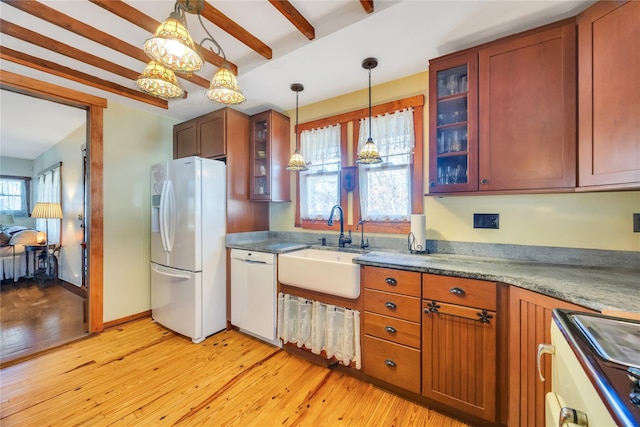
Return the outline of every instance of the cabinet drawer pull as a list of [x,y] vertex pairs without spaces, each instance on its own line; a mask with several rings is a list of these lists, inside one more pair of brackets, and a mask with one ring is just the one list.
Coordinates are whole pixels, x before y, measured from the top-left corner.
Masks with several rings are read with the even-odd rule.
[[391,334],[395,334],[397,331],[394,327],[390,326],[385,326],[385,330],[389,333]]
[[393,278],[389,277],[385,279],[385,281],[388,285],[392,286],[396,286],[397,284],[397,280]]
[[397,366],[397,364],[393,361],[389,359],[386,359],[384,363],[389,367],[393,368]]
[[395,303],[391,302],[385,302],[384,306],[390,309],[395,310],[397,307]]
[[456,287],[450,289],[450,293],[459,296],[464,296],[466,293],[463,289]]

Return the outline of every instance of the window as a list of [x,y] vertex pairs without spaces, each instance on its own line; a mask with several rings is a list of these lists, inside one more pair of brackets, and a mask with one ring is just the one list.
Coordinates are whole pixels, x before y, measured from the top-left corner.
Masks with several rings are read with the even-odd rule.
[[[414,142],[413,108],[372,118],[371,135],[383,159],[383,163],[372,165],[359,165],[359,185],[361,217],[363,221],[409,221],[412,210],[412,154]],[[358,151],[363,147],[368,138],[369,118],[361,119],[359,136]]]
[[339,181],[341,161],[341,125],[326,126],[321,129],[314,129],[301,132],[301,153],[308,165],[308,170],[300,173],[300,215],[303,220],[327,220],[332,207],[340,202],[340,185]]
[[25,217],[29,216],[30,204],[30,182],[31,178],[27,177],[5,176],[0,176],[0,213],[14,216],[15,217]]
[[365,221],[367,232],[406,234],[410,231],[410,214],[423,212],[423,118],[424,94],[372,106],[372,136],[385,161],[380,165],[355,165],[354,160],[357,156],[359,141],[365,142],[368,136],[368,107],[300,124],[300,150],[306,161],[311,163],[308,170],[297,175],[297,197],[295,226],[305,229],[332,230],[326,223],[332,206],[339,203],[345,214],[344,230],[354,229],[359,220]]

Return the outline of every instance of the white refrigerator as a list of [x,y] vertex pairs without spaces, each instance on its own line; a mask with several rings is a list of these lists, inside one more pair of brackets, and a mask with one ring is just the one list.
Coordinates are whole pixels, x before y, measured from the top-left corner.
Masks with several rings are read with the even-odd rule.
[[160,163],[151,167],[151,306],[153,319],[164,326],[191,339],[195,343],[200,343],[208,336],[226,328],[226,251],[225,244],[226,222],[226,166],[223,162],[195,157],[188,157]]

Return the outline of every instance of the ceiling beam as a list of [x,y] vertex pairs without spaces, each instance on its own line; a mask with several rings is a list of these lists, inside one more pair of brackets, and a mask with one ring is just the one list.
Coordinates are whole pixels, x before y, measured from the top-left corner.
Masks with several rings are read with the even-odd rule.
[[[141,48],[136,47],[73,18],[39,2],[30,0],[0,0],[3,2],[32,15],[81,36],[126,55],[143,62],[148,63],[150,59]],[[186,80],[208,89],[210,83],[205,79],[194,74],[175,73],[180,77]]]
[[[124,2],[120,0],[88,0],[92,3],[135,25],[153,34],[161,23]],[[195,43],[196,46],[206,61],[220,68],[224,64],[225,59],[217,54]],[[237,75],[238,71],[236,65],[227,60],[230,70]],[[208,82],[206,88],[209,88]]]
[[168,102],[164,100],[127,87],[122,86],[76,70],[58,64],[44,59],[34,57],[0,45],[0,59],[10,61],[24,66],[51,74],[86,85],[103,90],[161,108],[168,109]]
[[204,0],[204,8],[201,13],[201,15],[212,23],[232,36],[262,56],[267,59],[272,59],[272,49],[267,45],[251,34],[246,30],[207,2]]
[[310,40],[315,39],[315,29],[293,5],[287,0],[269,0],[270,3],[287,19],[305,36]]
[[374,5],[373,0],[360,0],[360,2],[362,6],[366,13],[372,13],[374,10]]
[[102,58],[62,43],[0,18],[0,32],[24,41],[44,48],[110,72],[132,80],[136,80],[140,73],[106,60]]

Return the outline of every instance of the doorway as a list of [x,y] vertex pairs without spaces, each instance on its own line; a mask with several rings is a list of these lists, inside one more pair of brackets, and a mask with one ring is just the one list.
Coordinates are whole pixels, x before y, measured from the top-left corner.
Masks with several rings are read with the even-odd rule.
[[87,293],[87,306],[85,312],[89,333],[101,332],[103,328],[103,228],[103,184],[103,155],[102,151],[103,141],[103,110],[107,105],[104,99],[8,72],[3,72],[0,76],[0,82],[1,88],[14,92],[52,101],[86,110],[87,125],[86,129],[87,177],[85,197],[86,210],[83,216],[86,251],[86,268],[83,268]]

